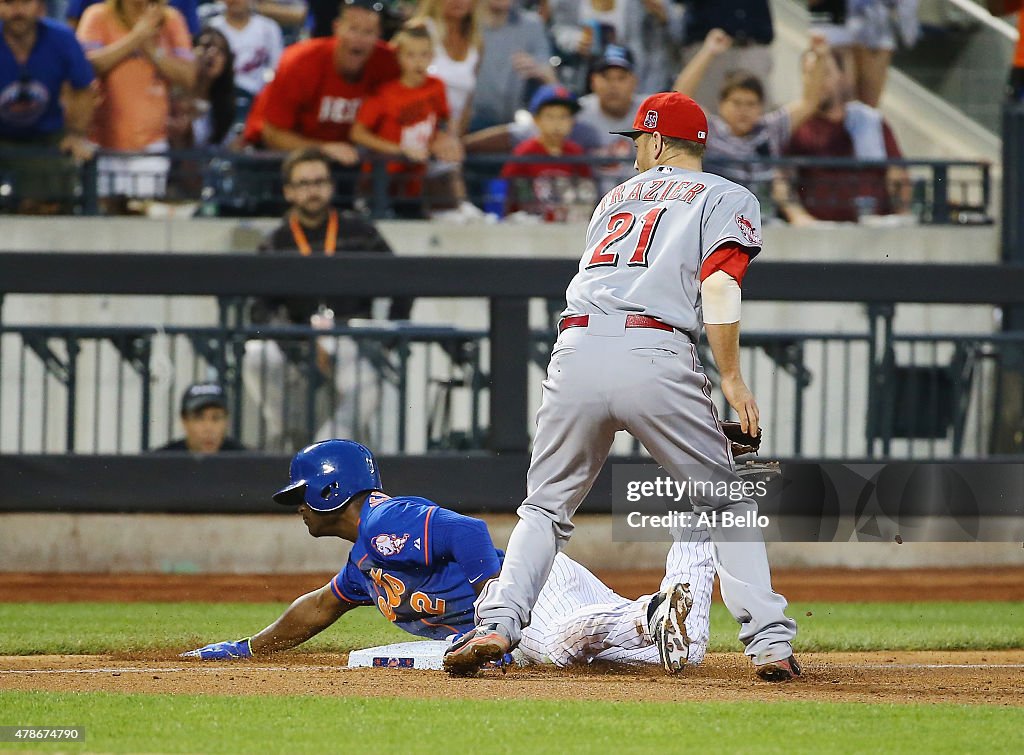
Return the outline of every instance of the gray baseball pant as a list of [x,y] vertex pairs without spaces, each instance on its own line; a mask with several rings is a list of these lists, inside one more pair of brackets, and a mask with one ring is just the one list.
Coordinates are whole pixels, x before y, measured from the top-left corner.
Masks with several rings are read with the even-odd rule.
[[[735,476],[728,442],[720,431],[707,380],[690,339],[683,333],[633,327],[610,336],[588,333],[591,328],[567,328],[556,341],[544,382],[525,499],[518,511],[520,519],[511,535],[500,576],[486,587],[476,604],[478,623],[499,622],[517,644],[557,553],[562,550],[573,532],[572,516],[590,490],[607,457],[616,432],[625,429],[643,444],[653,458],[679,482],[694,475],[696,469],[718,469]],[[756,665],[791,656],[797,623],[785,615],[786,600],[772,590],[765,545],[758,529],[717,526],[709,528],[724,603],[740,626],[739,639]],[[740,516],[757,508],[752,499],[738,500],[694,500],[695,512],[715,510]]]

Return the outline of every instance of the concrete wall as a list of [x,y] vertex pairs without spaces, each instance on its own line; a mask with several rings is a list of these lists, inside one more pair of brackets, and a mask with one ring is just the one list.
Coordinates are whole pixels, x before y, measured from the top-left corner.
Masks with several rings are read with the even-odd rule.
[[[0,573],[19,571],[85,573],[284,573],[329,572],[340,568],[347,556],[350,544],[335,538],[311,539],[298,517],[267,515],[241,516],[0,514]],[[823,568],[881,568],[997,566],[1024,565],[1024,550],[1019,543],[777,543],[767,546],[774,567]],[[594,569],[663,569],[667,544],[612,542],[611,517],[579,515],[576,532],[567,549],[567,554]],[[512,515],[485,517],[496,545],[504,547],[516,520]]]

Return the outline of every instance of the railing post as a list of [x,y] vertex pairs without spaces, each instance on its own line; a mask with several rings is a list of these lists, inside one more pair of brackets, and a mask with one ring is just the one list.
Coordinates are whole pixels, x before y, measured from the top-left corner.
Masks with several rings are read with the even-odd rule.
[[80,351],[80,347],[77,337],[72,335],[66,338],[67,360],[68,358],[66,388],[67,394],[66,443],[66,453],[75,453],[75,434],[76,424],[75,420],[77,383],[77,359]]
[[490,450],[497,452],[526,452],[529,447],[528,419],[528,373],[530,356],[529,303],[525,298],[511,298],[495,297],[490,300],[490,367],[491,381],[490,404]]
[[1002,261],[1019,263],[1024,261],[1024,213],[1020,212],[1024,204],[1024,103],[1009,103],[1003,106],[1003,132],[1002,161],[1003,167],[1002,190]]
[[80,174],[82,187],[82,213],[87,216],[94,216],[99,214],[98,188],[98,159],[94,157],[82,163]]
[[380,219],[390,217],[390,205],[388,196],[389,178],[386,161],[375,159],[371,161],[371,215],[373,219]]
[[941,163],[932,163],[933,200],[932,205],[932,224],[950,224],[951,222],[948,194],[948,166]]
[[[804,341],[796,341],[793,346],[792,361],[795,366],[794,372],[795,378],[794,382],[795,388],[794,405],[793,452],[794,456],[802,456],[802,441],[804,417],[804,389],[806,385],[804,370]],[[821,442],[824,448],[824,438]]]
[[152,333],[140,334],[141,342],[139,346],[139,353],[141,384],[141,423],[140,446],[143,451],[148,451],[150,447],[151,403],[152,397],[151,373]]

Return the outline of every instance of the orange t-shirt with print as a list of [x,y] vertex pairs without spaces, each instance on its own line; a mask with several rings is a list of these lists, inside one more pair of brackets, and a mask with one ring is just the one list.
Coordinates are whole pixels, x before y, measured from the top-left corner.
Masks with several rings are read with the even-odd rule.
[[[127,151],[138,151],[167,139],[167,125],[169,113],[169,86],[149,58],[137,50],[99,79],[101,96],[93,122],[92,138],[103,148]],[[110,5],[104,2],[90,6],[84,11],[76,34],[87,52],[110,45],[128,35],[129,30],[118,18]],[[168,7],[156,43],[165,55],[191,59],[191,41],[185,20],[178,10]]]

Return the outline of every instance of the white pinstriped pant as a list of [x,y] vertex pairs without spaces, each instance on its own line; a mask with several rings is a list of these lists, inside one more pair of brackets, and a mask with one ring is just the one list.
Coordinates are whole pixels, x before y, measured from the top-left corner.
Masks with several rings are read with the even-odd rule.
[[[558,554],[532,613],[531,624],[523,630],[519,657],[529,663],[551,663],[560,667],[597,660],[624,663],[661,663],[647,624],[647,611],[652,594],[630,600],[618,595],[584,567],[563,554]],[[691,640],[688,663],[697,664],[704,659],[709,636],[709,617],[714,577],[714,569],[710,538],[705,528],[676,532],[677,539],[669,550],[661,590],[682,581],[690,584],[695,603],[686,621],[687,633]]]

